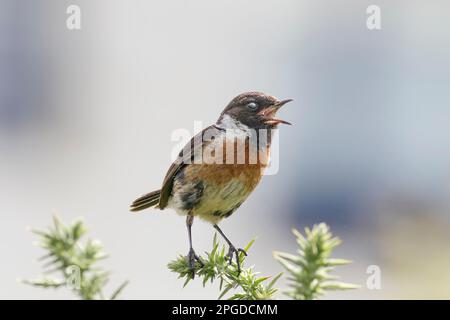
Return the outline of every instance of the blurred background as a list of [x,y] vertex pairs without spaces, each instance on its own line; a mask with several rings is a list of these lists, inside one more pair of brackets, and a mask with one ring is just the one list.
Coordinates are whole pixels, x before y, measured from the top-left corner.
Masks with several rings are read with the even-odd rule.
[[[70,292],[35,289],[16,282],[18,277],[34,277],[42,269],[36,259],[43,252],[31,244],[36,238],[26,230],[26,226],[41,228],[48,226],[55,211],[66,222],[83,215],[93,237],[101,239],[110,257],[103,265],[113,270],[111,289],[127,278],[131,282],[122,295],[126,299],[216,299],[217,288],[194,283],[185,288],[166,267],[167,262],[188,249],[184,219],[169,211],[150,210],[137,216],[128,212],[128,204],[141,194],[159,188],[171,160],[173,130],[181,128],[194,131],[194,121],[211,124],[231,98],[244,91],[260,90],[281,98],[295,98],[279,115],[295,125],[282,127],[279,134],[280,166],[278,174],[266,177],[247,202],[221,227],[237,245],[258,237],[247,261],[264,274],[276,274],[282,268],[272,259],[272,250],[295,251],[296,245],[290,230],[325,221],[343,241],[335,255],[355,262],[335,271],[344,281],[362,284],[362,289],[326,295],[331,299],[450,298],[450,2],[442,0],[425,1],[297,0],[269,1],[254,0],[234,1],[181,0],[167,1],[44,1],[2,0],[0,14],[0,216],[0,298],[71,298]],[[211,226],[199,221],[194,224],[194,243],[198,253],[210,249],[213,233]],[[81,7],[81,30],[66,29],[66,8],[73,3]],[[381,7],[381,30],[366,29],[366,8],[373,3]],[[381,290],[369,290],[365,286],[369,264],[381,267]]]

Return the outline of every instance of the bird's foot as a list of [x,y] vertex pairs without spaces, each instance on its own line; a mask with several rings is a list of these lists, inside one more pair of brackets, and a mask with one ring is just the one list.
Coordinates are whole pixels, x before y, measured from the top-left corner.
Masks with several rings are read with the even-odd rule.
[[240,264],[239,253],[243,252],[242,253],[246,256],[247,256],[247,254],[245,250],[241,248],[236,249],[231,243],[229,246],[229,250],[227,256],[228,261],[229,259],[229,264],[231,265],[233,258],[233,256],[235,256],[237,265],[238,275],[239,275],[241,271]]
[[195,263],[197,262],[203,267],[204,265],[200,258],[195,252],[193,249],[194,248],[191,248],[188,253],[187,257],[185,258],[187,259],[190,271],[191,271],[192,279],[194,279],[195,275]]

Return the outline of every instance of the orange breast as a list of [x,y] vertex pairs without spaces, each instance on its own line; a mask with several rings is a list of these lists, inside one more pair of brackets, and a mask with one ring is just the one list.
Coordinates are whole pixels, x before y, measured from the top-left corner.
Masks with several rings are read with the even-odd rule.
[[[241,181],[251,190],[257,185],[262,175],[264,170],[268,163],[269,153],[269,148],[258,150],[258,148],[251,146],[248,139],[238,141],[237,139],[230,141],[223,141],[222,148],[212,147],[203,149],[203,158],[206,159],[203,164],[191,165],[188,169],[190,175],[194,175],[203,180],[210,181],[218,185],[225,185],[231,180],[237,179]],[[215,163],[211,163],[211,159],[215,159]]]
[[[219,144],[215,141],[207,145],[215,148],[203,148],[203,159],[202,163],[195,162],[185,166],[179,176],[174,182],[171,200],[171,206],[184,215],[187,209],[192,214],[212,223],[217,223],[222,219],[230,216],[247,198],[260,181],[263,171],[267,165],[269,153],[267,149],[260,150],[253,148],[247,143],[239,147],[235,141],[235,148],[228,148],[226,143]],[[256,161],[251,159],[250,152],[257,152]],[[214,156],[215,161],[211,163],[211,157],[205,161],[205,157]],[[192,204],[192,208],[187,208],[186,203]],[[228,143],[228,147],[232,146],[233,142]],[[242,151],[245,155],[243,162]]]

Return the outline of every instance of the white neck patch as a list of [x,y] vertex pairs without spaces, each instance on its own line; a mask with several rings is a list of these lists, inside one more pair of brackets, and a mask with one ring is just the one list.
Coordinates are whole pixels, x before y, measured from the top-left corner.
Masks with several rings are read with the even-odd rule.
[[250,128],[236,119],[235,119],[228,115],[224,115],[217,123],[217,126],[223,129],[228,130],[226,129],[242,130],[246,132],[250,132],[251,130]]

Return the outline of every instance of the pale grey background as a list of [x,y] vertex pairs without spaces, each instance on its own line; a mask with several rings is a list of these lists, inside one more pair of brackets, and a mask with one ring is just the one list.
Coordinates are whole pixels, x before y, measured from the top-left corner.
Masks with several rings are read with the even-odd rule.
[[[1,1],[0,16],[0,298],[72,298],[67,292],[35,289],[17,283],[16,278],[38,276],[41,267],[35,260],[42,252],[30,244],[36,239],[25,230],[25,226],[46,227],[54,211],[68,221],[84,215],[93,237],[101,239],[111,257],[103,264],[114,271],[111,288],[127,278],[131,281],[122,298],[153,299],[177,298],[216,299],[218,289],[194,284],[185,288],[165,266],[169,260],[188,250],[184,219],[169,211],[133,215],[127,211],[131,199],[159,187],[170,162],[172,130],[182,127],[192,130],[195,119],[209,125],[233,96],[248,90],[260,90],[284,98],[296,99],[280,114],[295,126],[280,128],[280,172],[265,179],[252,196],[222,227],[236,244],[243,245],[256,235],[257,241],[247,261],[265,274],[276,274],[281,269],[272,258],[272,250],[294,251],[295,244],[289,230],[325,220],[345,242],[335,255],[356,261],[336,272],[348,281],[365,284],[367,265],[376,264],[382,268],[382,291],[361,290],[332,294],[327,298],[450,298],[449,202],[450,182],[450,87],[450,5],[448,1],[263,1],[259,0],[229,1]],[[214,230],[202,221],[194,226],[194,245],[199,252],[209,249]],[[70,31],[65,28],[66,8],[70,4],[79,4],[82,10],[82,31]],[[369,31],[366,27],[366,7],[374,3],[382,8],[382,31]]]

